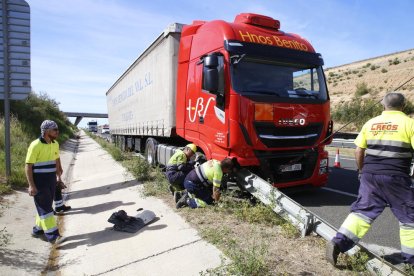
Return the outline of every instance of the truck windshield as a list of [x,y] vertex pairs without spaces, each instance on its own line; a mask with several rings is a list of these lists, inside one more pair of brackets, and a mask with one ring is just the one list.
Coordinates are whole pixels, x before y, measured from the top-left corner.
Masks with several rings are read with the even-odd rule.
[[232,88],[239,94],[247,96],[272,96],[277,98],[294,100],[297,99],[307,99],[310,101],[324,101],[328,99],[323,72],[321,66],[302,64],[292,64],[256,59],[245,57],[237,63],[232,64],[231,69]]

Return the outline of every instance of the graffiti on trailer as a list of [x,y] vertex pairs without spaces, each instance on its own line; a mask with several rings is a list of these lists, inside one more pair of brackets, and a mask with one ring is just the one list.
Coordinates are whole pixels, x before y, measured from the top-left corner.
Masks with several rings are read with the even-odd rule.
[[190,121],[191,122],[195,122],[197,116],[197,114],[199,118],[204,118],[209,107],[211,101],[213,101],[216,99],[213,97],[211,97],[208,99],[206,104],[204,104],[204,98],[200,97],[196,99],[195,106],[192,106],[192,102],[191,99],[189,99],[188,106],[186,110],[188,111],[188,117]]

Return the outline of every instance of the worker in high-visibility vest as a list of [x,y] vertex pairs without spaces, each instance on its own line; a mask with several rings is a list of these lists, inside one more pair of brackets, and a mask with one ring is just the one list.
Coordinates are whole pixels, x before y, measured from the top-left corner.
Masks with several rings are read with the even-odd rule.
[[340,252],[345,252],[352,248],[367,232],[375,219],[383,212],[384,208],[388,205],[399,221],[400,227],[401,254],[405,263],[414,265],[414,189],[409,175],[414,146],[414,121],[402,112],[405,102],[404,96],[399,93],[389,93],[381,100],[385,110],[380,115],[366,122],[355,141],[356,147],[355,156],[358,169],[360,173],[360,185],[358,197],[351,207],[351,212],[345,220],[333,240],[328,243],[326,254],[328,260],[335,266]]
[[41,136],[30,144],[26,157],[25,172],[29,186],[28,191],[30,196],[33,196],[37,212],[34,226],[32,232],[33,237],[45,239],[50,242],[55,244],[63,242],[64,238],[60,234],[54,215],[54,211],[52,207],[57,181],[61,181],[61,171],[57,169],[57,162],[60,162],[59,155],[59,145],[56,140],[59,134],[59,130],[57,125],[54,121],[46,120],[41,123]]
[[197,149],[196,145],[191,143],[185,146],[183,150],[180,149],[179,148],[169,160],[167,164],[165,174],[170,184],[170,191],[173,193],[177,191],[181,191],[184,190],[183,182],[187,174],[194,168],[194,164],[189,162],[192,156],[196,153]]
[[221,194],[220,190],[223,173],[228,173],[232,172],[234,164],[231,158],[226,158],[220,161],[212,159],[202,164],[191,171],[185,179],[184,184],[186,191],[176,203],[176,208],[181,208],[188,205],[191,208],[201,208],[219,201]]

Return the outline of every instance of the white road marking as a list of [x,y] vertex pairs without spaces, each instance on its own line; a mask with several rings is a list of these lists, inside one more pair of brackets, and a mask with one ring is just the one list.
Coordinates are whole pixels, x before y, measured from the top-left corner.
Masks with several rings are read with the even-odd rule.
[[358,196],[358,195],[350,193],[345,192],[338,190],[325,187],[322,187],[324,188],[320,188],[322,189],[333,192],[349,196],[357,198]]

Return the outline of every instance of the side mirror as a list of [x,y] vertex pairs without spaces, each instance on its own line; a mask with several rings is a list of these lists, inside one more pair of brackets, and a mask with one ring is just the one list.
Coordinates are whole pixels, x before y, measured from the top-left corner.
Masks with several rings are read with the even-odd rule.
[[208,91],[213,93],[217,92],[219,85],[219,75],[218,70],[219,62],[218,55],[213,53],[206,56],[205,56],[203,61],[204,65],[204,67],[203,88]]
[[204,66],[208,67],[209,68],[217,68],[219,63],[218,60],[218,56],[215,54],[209,54],[211,55],[207,55],[204,59]]
[[203,86],[204,89],[210,92],[217,92],[219,86],[218,81],[219,83],[219,77],[218,70],[217,68],[211,69],[209,68],[204,71]]

